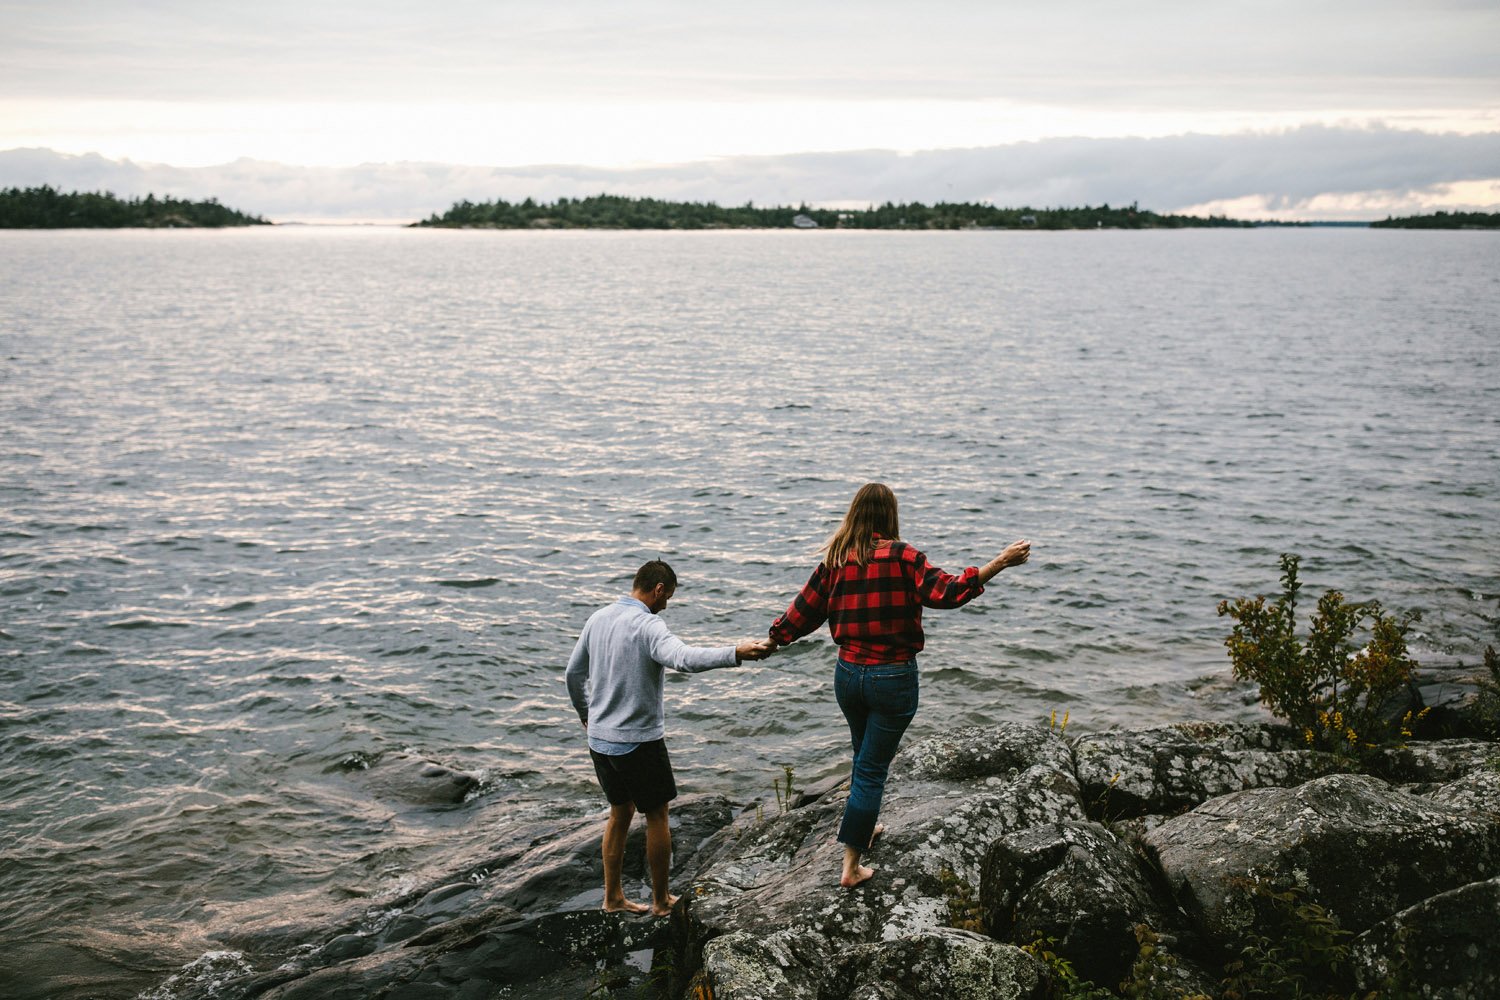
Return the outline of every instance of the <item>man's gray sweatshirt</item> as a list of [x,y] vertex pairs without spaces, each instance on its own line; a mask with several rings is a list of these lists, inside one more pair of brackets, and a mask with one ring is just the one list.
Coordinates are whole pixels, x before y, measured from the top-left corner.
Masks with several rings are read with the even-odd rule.
[[587,620],[567,665],[566,678],[569,695],[591,738],[610,742],[633,743],[649,742],[664,737],[663,680],[665,667],[689,673],[736,665],[736,646],[690,647],[673,635],[661,618],[632,596],[597,611]]

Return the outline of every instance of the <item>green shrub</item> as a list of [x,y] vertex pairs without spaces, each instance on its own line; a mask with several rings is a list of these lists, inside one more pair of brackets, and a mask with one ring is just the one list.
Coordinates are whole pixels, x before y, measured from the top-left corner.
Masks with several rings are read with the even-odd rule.
[[[1330,590],[1319,600],[1305,640],[1296,635],[1297,572],[1300,561],[1296,555],[1282,555],[1282,594],[1269,604],[1262,596],[1220,602],[1218,614],[1231,616],[1236,623],[1225,641],[1236,678],[1252,680],[1259,684],[1261,702],[1272,712],[1300,729],[1309,745],[1354,756],[1389,739],[1392,726],[1382,715],[1394,698],[1411,684],[1417,663],[1408,656],[1405,638],[1418,613],[1386,614],[1377,601],[1349,603],[1338,590]],[[1410,716],[1399,723],[1400,732],[1406,734]]]
[[1226,965],[1226,977],[1221,986],[1221,1000],[1286,1000],[1290,998],[1338,998],[1348,996],[1346,966],[1352,933],[1343,929],[1324,907],[1308,899],[1305,891],[1295,886],[1277,887],[1255,882],[1252,889],[1262,904],[1263,927],[1247,932],[1238,958]]

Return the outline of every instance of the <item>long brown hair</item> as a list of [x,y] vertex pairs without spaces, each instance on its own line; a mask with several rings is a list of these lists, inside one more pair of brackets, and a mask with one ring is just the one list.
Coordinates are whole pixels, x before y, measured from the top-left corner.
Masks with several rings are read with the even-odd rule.
[[899,524],[897,500],[890,488],[883,483],[870,483],[861,487],[856,493],[840,526],[827,540],[819,550],[823,563],[831,569],[838,569],[851,557],[861,566],[867,563],[876,545],[874,537],[877,533],[887,540],[899,540]]

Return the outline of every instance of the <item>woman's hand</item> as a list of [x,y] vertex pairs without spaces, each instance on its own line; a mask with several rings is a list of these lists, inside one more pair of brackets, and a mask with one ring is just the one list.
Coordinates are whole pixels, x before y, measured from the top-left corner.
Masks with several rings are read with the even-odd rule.
[[980,569],[979,576],[980,583],[984,584],[1006,567],[1024,563],[1029,559],[1030,549],[1030,541],[1022,539],[1012,543],[990,562]]
[[1019,540],[1006,547],[998,557],[1002,564],[1002,568],[1025,563],[1029,558],[1031,543],[1027,540]]

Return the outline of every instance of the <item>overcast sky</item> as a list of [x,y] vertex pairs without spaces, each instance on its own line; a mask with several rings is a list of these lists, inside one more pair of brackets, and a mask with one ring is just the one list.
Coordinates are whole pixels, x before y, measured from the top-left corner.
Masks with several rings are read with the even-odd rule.
[[[212,195],[273,216],[393,218],[447,207],[422,178],[493,185],[459,194],[471,198],[611,192],[860,204],[885,197],[979,199],[1014,204],[1136,200],[1160,211],[1207,207],[1256,216],[1367,217],[1434,206],[1500,208],[1500,2],[1163,2],[774,2],[749,5],[661,2],[349,2],[345,0],[241,3],[0,0],[0,149],[48,149],[71,156],[0,156],[0,184],[30,183],[44,163],[60,187],[104,166],[82,154],[131,161],[113,175],[180,184],[175,193]],[[330,180],[358,167],[383,194],[355,210]],[[301,193],[267,203],[271,177]]]

